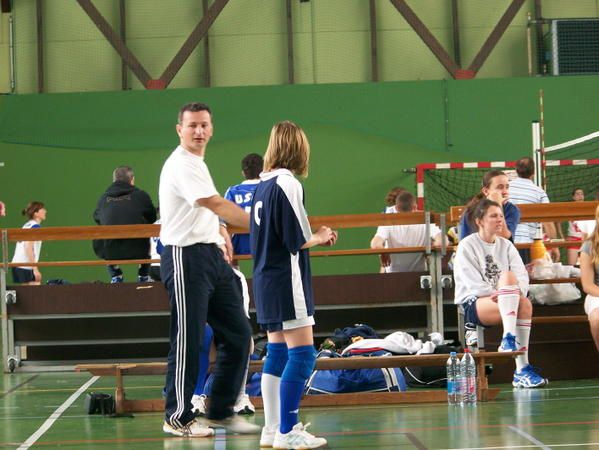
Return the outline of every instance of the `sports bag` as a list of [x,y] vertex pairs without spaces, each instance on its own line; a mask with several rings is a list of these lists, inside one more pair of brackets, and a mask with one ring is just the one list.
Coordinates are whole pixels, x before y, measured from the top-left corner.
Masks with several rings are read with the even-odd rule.
[[[405,391],[407,388],[403,374],[400,368],[375,368],[373,369],[353,369],[331,370],[315,370],[307,382],[305,393],[308,395],[317,394],[346,393],[361,392],[394,392]],[[329,357],[337,358],[340,357],[352,357],[350,356],[342,356],[334,352],[324,350],[318,354],[318,358]],[[362,354],[361,356],[385,356],[392,355],[388,352],[382,351],[377,351],[367,355]]]

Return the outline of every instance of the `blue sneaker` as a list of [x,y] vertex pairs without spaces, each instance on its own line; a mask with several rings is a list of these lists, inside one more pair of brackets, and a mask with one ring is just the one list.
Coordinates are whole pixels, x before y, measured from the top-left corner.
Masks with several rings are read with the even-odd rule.
[[111,284],[122,283],[123,281],[123,276],[121,275],[117,275],[119,276],[113,276],[111,279]]
[[517,351],[516,339],[515,336],[510,333],[507,333],[503,338],[501,342],[501,344],[498,349],[498,352],[513,352]]
[[532,366],[533,365],[528,364],[519,372],[515,371],[512,384],[514,387],[529,388],[533,388],[540,387],[544,386],[548,384],[548,380],[542,377],[538,373],[539,369]]

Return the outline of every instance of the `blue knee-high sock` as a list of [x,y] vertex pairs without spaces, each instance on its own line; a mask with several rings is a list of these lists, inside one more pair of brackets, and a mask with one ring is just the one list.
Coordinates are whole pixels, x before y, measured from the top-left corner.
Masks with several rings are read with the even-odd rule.
[[199,357],[199,367],[198,376],[194,393],[194,395],[200,395],[204,393],[204,387],[206,380],[208,370],[210,361],[209,362],[210,349],[213,337],[213,333],[212,329],[210,325],[206,324],[204,332],[204,338],[201,351]]
[[306,380],[310,377],[314,367],[316,355],[314,347],[310,345],[291,348],[288,351],[288,361],[282,374],[280,390],[281,408],[280,419],[281,417],[280,430],[281,433],[288,433],[298,422],[299,406],[304,389]]
[[288,360],[288,349],[286,343],[273,343],[269,342],[267,345],[267,354],[264,361],[262,378],[261,379],[261,389],[263,401],[264,421],[264,426],[273,431],[279,428],[280,422],[280,392],[281,378]]

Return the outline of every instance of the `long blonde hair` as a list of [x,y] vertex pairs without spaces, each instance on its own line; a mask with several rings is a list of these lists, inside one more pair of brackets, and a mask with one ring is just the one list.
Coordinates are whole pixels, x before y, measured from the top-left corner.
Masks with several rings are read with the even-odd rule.
[[592,260],[595,265],[599,265],[599,205],[595,212],[595,218],[596,222],[594,231],[589,238],[591,242],[592,252]]
[[287,169],[297,175],[304,177],[308,177],[308,168],[310,152],[310,146],[307,138],[301,127],[290,121],[283,121],[274,125],[271,132],[267,150],[264,157],[264,171],[268,171],[279,168]]

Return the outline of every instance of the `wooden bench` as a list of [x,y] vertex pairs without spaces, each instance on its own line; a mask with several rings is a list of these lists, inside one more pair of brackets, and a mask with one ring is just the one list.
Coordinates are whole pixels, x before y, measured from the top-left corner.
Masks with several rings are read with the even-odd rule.
[[[83,364],[76,366],[76,371],[87,371],[96,376],[116,376],[115,400],[117,413],[160,411],[164,410],[164,399],[137,400],[127,399],[124,384],[124,377],[138,375],[166,375],[166,363],[139,363],[137,364]],[[356,393],[312,395],[304,396],[302,406],[320,406],[377,404],[420,403],[447,402],[446,390],[423,390],[416,389],[406,392]],[[444,366],[449,356],[444,354],[432,354],[430,355],[409,355],[381,357],[323,358],[316,360],[316,370],[376,368],[391,368],[411,366]],[[479,402],[494,400],[500,390],[496,388],[489,388],[484,364],[493,363],[504,363],[523,353],[520,352],[507,353],[489,352],[479,352],[473,355],[477,366],[477,381]],[[251,361],[249,369],[251,373],[262,371],[263,361]],[[255,406],[262,407],[262,397],[251,397]]]

